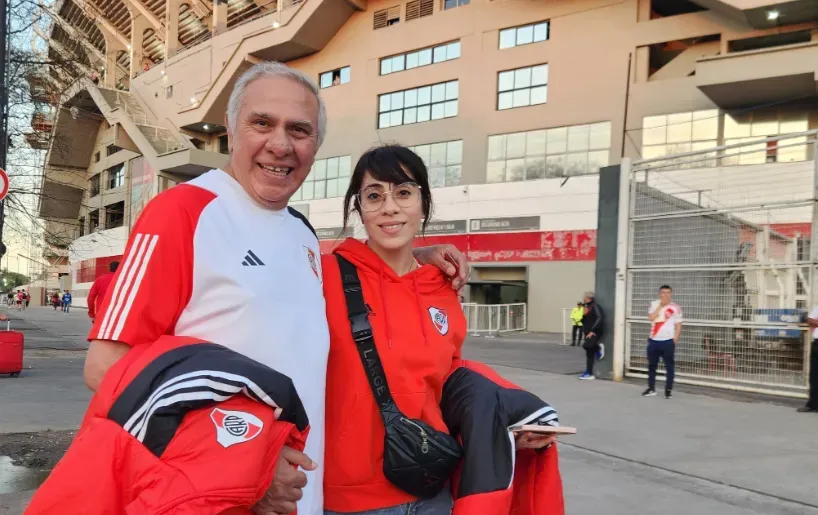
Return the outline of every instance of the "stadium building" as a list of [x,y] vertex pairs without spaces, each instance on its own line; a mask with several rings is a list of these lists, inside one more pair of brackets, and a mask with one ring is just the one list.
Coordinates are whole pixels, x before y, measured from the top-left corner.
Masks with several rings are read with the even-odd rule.
[[[310,75],[320,86],[329,111],[329,131],[308,180],[291,201],[318,230],[326,251],[342,236],[342,199],[352,167],[365,149],[382,142],[397,142],[414,148],[431,169],[436,209],[424,242],[450,242],[467,252],[475,270],[465,298],[475,304],[526,304],[529,331],[562,331],[564,308],[573,306],[595,284],[600,168],[619,164],[623,158],[648,159],[763,139],[761,151],[696,164],[715,173],[763,164],[770,170],[817,158],[809,145],[782,148],[768,143],[777,136],[818,130],[818,6],[809,0],[580,0],[57,0],[35,28],[49,43],[49,56],[67,62],[29,80],[37,107],[28,143],[47,152],[40,214],[71,264],[63,286],[73,289],[75,304],[82,306],[94,278],[123,253],[129,231],[147,200],[161,192],[226,162],[225,108],[232,85],[245,69],[262,60],[280,60]],[[754,240],[764,225],[734,225],[736,240]],[[771,253],[798,252],[798,248],[777,241]],[[809,220],[798,229],[810,232]]]

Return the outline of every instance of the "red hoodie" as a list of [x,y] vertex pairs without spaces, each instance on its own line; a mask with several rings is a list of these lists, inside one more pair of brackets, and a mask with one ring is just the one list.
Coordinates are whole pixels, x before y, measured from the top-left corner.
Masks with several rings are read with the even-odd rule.
[[[443,384],[460,352],[466,333],[466,323],[458,297],[447,278],[434,266],[425,266],[400,277],[365,244],[350,238],[343,242],[335,251],[357,267],[376,343],[393,396],[399,408],[409,417],[423,420],[438,430],[447,431],[440,409]],[[326,510],[341,512],[367,511],[411,502],[417,499],[402,491],[387,480],[382,472],[384,427],[351,333],[339,268],[335,255],[324,255],[322,261],[324,276],[324,289],[331,340],[327,378],[326,439],[324,489],[324,506]]]
[[101,302],[105,299],[106,293],[115,275],[113,272],[107,272],[96,279],[91,288],[87,300],[89,317],[93,319],[96,317],[97,307],[97,301]]

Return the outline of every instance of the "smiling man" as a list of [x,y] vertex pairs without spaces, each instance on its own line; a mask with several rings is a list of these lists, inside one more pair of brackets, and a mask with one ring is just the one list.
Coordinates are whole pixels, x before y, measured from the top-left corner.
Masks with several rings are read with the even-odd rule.
[[[329,339],[322,288],[318,241],[306,219],[287,204],[308,175],[326,131],[326,110],[315,85],[307,76],[280,63],[268,62],[255,65],[237,81],[229,100],[227,118],[230,160],[225,170],[212,170],[195,179],[162,193],[148,204],[132,231],[121,266],[96,319],[90,335],[91,344],[85,364],[85,382],[95,392],[107,370],[133,346],[151,344],[163,335],[187,336],[224,345],[291,378],[309,418],[310,433],[304,454],[291,450],[282,454],[272,486],[255,511],[259,513],[289,513],[298,508],[299,515],[319,515],[322,511],[322,466],[309,459],[323,460],[326,369]],[[468,268],[462,255],[450,246],[419,250],[418,260],[437,265],[454,277],[453,286],[458,289],[466,281]],[[444,259],[447,252],[458,260],[457,270]],[[307,473],[295,470],[291,465],[301,466]]]

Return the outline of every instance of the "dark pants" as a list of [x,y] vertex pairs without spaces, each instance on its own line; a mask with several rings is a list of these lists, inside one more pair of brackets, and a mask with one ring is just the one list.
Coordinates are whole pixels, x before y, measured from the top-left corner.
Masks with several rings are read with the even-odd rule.
[[649,361],[648,385],[650,389],[655,389],[656,374],[660,357],[664,361],[666,372],[666,390],[672,390],[675,371],[675,362],[674,358],[675,352],[675,344],[673,340],[669,340],[657,341],[649,339],[647,349],[648,363]]
[[818,340],[813,340],[811,346],[810,368],[809,381],[810,390],[809,393],[809,399],[806,405],[814,409],[818,409]]
[[586,355],[586,373],[593,375],[593,371],[594,365],[596,358],[596,353],[599,349],[598,341],[598,337],[599,336],[595,335],[589,338],[585,338],[583,345]]
[[572,331],[572,346],[576,346],[582,344],[582,338],[583,334],[581,325],[574,325]]

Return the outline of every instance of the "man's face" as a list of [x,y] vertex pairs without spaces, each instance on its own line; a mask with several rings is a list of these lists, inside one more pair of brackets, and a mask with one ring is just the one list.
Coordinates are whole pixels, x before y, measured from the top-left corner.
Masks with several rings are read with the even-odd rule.
[[251,197],[264,207],[271,209],[284,209],[290,198],[302,184],[310,171],[317,151],[318,125],[318,103],[311,91],[306,87],[290,79],[276,77],[258,79],[247,87],[235,126],[228,129],[228,139],[231,150],[230,162],[227,170],[242,186]]
[[668,304],[671,300],[672,293],[670,289],[661,289],[659,293],[660,300],[662,305]]

